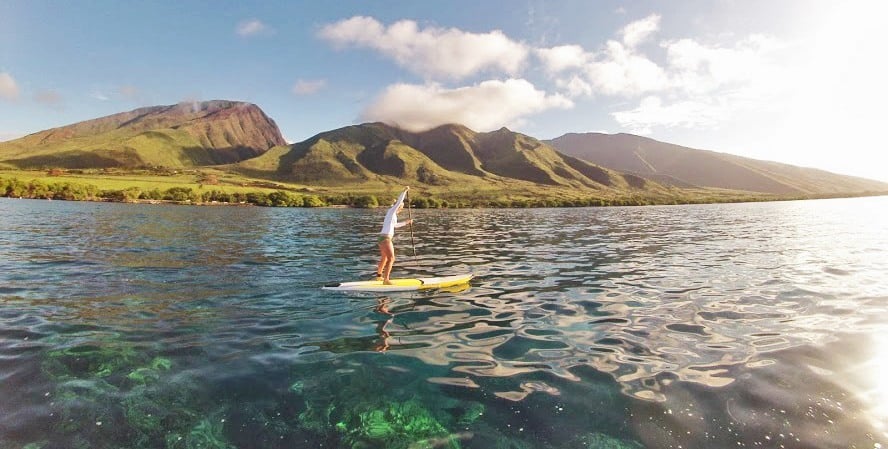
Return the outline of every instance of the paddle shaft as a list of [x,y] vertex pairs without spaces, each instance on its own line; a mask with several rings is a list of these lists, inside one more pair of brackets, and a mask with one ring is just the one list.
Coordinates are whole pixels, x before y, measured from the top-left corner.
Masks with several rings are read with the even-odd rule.
[[410,226],[411,240],[413,251],[414,264],[416,264],[416,253],[414,235],[412,223],[412,216],[410,200],[409,195],[409,189],[406,196],[406,198],[408,209],[408,217],[410,221]]

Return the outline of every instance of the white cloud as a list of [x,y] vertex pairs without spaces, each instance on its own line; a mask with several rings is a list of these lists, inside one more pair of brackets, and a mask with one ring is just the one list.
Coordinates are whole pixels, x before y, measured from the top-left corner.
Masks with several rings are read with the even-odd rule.
[[635,109],[612,112],[612,117],[622,126],[638,133],[650,133],[655,127],[668,128],[706,129],[716,127],[738,117],[772,112],[777,102],[784,101],[785,92],[793,81],[794,73],[781,65],[774,53],[783,48],[782,44],[771,38],[753,35],[730,46],[706,45],[691,39],[683,39],[665,42],[660,45],[666,50],[666,66],[662,69],[667,81],[660,89],[651,90],[662,95],[645,97]]
[[764,81],[772,84],[782,79],[770,57],[774,52],[782,48],[781,44],[774,39],[759,35],[753,35],[736,43],[733,47],[726,47],[705,45],[691,39],[683,39],[665,42],[660,45],[666,49],[667,63],[671,76],[673,87],[691,93],[707,93],[726,86],[741,86],[752,83],[762,86]]
[[628,99],[644,97],[636,108],[614,111],[611,115],[621,126],[640,133],[651,133],[654,127],[710,128],[742,115],[774,109],[775,98],[785,95],[799,75],[797,71],[787,70],[787,45],[773,38],[760,35],[752,35],[730,43],[706,43],[690,38],[661,41],[658,46],[640,46],[645,42],[654,40],[659,30],[660,15],[655,14],[628,24],[618,32],[619,39],[611,39],[593,52],[578,45],[567,45],[535,50],[536,57],[559,90],[572,98],[584,96],[604,96]]
[[668,87],[669,81],[667,73],[658,65],[643,55],[636,53],[633,49],[615,41],[608,41],[606,48],[601,57],[583,67],[587,79],[596,91],[606,95],[629,96],[629,97],[662,90]]
[[543,62],[546,70],[551,73],[557,73],[569,69],[581,67],[586,64],[592,56],[586,52],[580,45],[565,45],[549,48],[537,49],[535,53],[539,59]]
[[680,127],[691,128],[706,128],[716,126],[726,118],[726,112],[722,104],[693,100],[687,100],[679,101],[669,105],[664,105],[661,99],[655,96],[650,96],[643,99],[637,108],[627,111],[615,112],[611,114],[619,124],[637,134],[650,134],[653,127],[658,126],[670,128]]
[[416,22],[408,20],[399,21],[387,27],[371,17],[358,16],[324,26],[319,33],[320,37],[339,47],[355,46],[373,49],[392,59],[399,65],[413,72],[429,78],[461,79],[485,71],[500,71],[512,75],[517,74],[526,60],[529,50],[524,44],[509,39],[503,32],[496,30],[486,33],[472,33],[453,28],[449,29],[430,27],[421,30]]
[[561,88],[566,88],[571,96],[600,94],[631,97],[663,90],[669,86],[669,76],[664,69],[636,49],[637,45],[658,31],[660,16],[652,15],[647,18],[630,23],[620,31],[624,41],[609,40],[598,53],[589,52],[579,45],[566,45],[536,50],[536,54],[548,73],[553,74],[568,72],[574,74],[569,79],[561,78],[555,82]]
[[313,94],[323,89],[326,85],[326,80],[321,79],[319,80],[306,80],[298,79],[292,88],[292,92],[296,95],[308,95]]
[[590,96],[593,94],[593,87],[579,76],[574,76],[569,79],[560,79],[556,81],[556,85],[561,89],[566,90],[571,97]]
[[272,30],[259,19],[249,19],[240,22],[236,27],[235,32],[242,37],[249,37],[270,32]]
[[[338,48],[352,47],[370,49],[394,61],[402,67],[427,78],[423,85],[399,84],[390,87],[371,105],[365,109],[363,118],[391,122],[413,129],[422,129],[455,121],[480,130],[496,128],[553,107],[572,107],[571,98],[601,96],[639,101],[638,107],[612,111],[612,116],[622,126],[641,132],[651,132],[653,127],[712,127],[743,114],[770,108],[768,100],[780,95],[794,75],[788,74],[779,52],[782,44],[771,38],[755,35],[737,41],[713,43],[690,38],[663,40],[657,45],[643,45],[658,40],[661,18],[660,14],[653,14],[625,25],[602,45],[588,50],[579,44],[532,48],[511,39],[500,31],[472,33],[453,28],[422,27],[413,21],[405,20],[386,25],[371,17],[357,16],[324,26],[317,35]],[[529,53],[534,56],[532,62],[545,72],[560,95],[545,92],[513,75],[525,66]],[[487,71],[501,71],[512,75],[509,81],[491,81],[467,87],[445,86],[436,82],[458,80]],[[294,93],[313,91],[311,85],[294,85]]]
[[644,41],[659,29],[660,15],[653,14],[643,19],[631,23],[624,27],[620,33],[623,38],[623,43],[628,47],[633,48]]
[[19,95],[19,88],[14,78],[8,72],[0,72],[0,99],[12,101],[17,99]]
[[504,81],[494,80],[485,81],[473,86],[449,89],[434,83],[421,85],[401,84],[391,85],[362,115],[362,120],[384,122],[414,131],[421,131],[445,124],[458,123],[477,131],[489,131],[505,126],[514,126],[528,115],[554,108],[569,108],[574,105],[570,100],[560,95],[549,95],[524,79],[509,79]]

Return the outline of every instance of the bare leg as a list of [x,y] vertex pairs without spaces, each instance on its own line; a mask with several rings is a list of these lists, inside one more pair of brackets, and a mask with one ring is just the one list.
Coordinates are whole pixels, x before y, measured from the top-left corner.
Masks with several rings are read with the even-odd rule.
[[389,277],[395,259],[393,243],[392,243],[391,239],[387,239],[379,243],[379,245],[382,258],[380,265],[382,267],[383,281],[384,284],[391,284]]
[[395,260],[393,256],[387,260],[386,268],[385,266],[383,277],[383,283],[387,285],[391,284],[390,278],[390,274]]
[[383,276],[383,270],[387,262],[387,258],[384,251],[383,247],[383,243],[379,243],[380,253],[380,260],[378,264],[376,272],[377,280],[382,280]]

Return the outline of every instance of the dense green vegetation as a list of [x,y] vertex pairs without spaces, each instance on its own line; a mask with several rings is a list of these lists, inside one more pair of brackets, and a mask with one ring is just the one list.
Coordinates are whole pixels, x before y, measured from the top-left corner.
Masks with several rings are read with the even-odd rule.
[[[135,171],[79,170],[69,171],[53,170],[47,171],[0,171],[0,197],[82,201],[100,201],[205,205],[251,205],[273,207],[314,207],[335,206],[369,208],[387,206],[397,196],[399,186],[379,184],[318,188],[233,177],[226,173],[202,170],[189,172],[165,171]],[[734,191],[674,189],[670,195],[652,195],[642,192],[616,196],[597,196],[547,187],[508,190],[480,189],[476,186],[430,188],[420,187],[412,189],[411,206],[417,208],[456,208],[479,207],[516,208],[545,207],[585,207],[709,203],[825,198],[832,195],[798,196],[757,195]]]
[[[316,195],[297,195],[284,191],[271,191],[227,192],[223,190],[176,186],[162,190],[158,188],[147,189],[136,186],[119,189],[102,189],[92,184],[72,182],[48,182],[38,179],[24,181],[17,178],[8,178],[0,177],[0,196],[15,198],[46,199],[77,201],[155,202],[168,202],[186,204],[249,204],[263,206],[286,207],[315,207],[324,206],[329,203]],[[370,207],[366,201],[355,197],[354,204]],[[344,198],[347,202],[352,198]]]

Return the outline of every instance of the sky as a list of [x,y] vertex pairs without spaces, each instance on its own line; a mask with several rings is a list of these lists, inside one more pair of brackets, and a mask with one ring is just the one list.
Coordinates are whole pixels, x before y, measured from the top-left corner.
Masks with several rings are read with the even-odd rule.
[[218,99],[253,102],[275,120],[287,141],[298,142],[325,131],[363,122],[381,121],[417,131],[448,123],[460,123],[480,133],[505,127],[544,140],[575,132],[632,133],[675,144],[888,181],[884,130],[888,116],[888,32],[882,23],[888,12],[888,2],[873,0],[654,0],[644,1],[590,0],[313,1],[85,1],[0,0],[0,141],[59,126],[148,106]]

